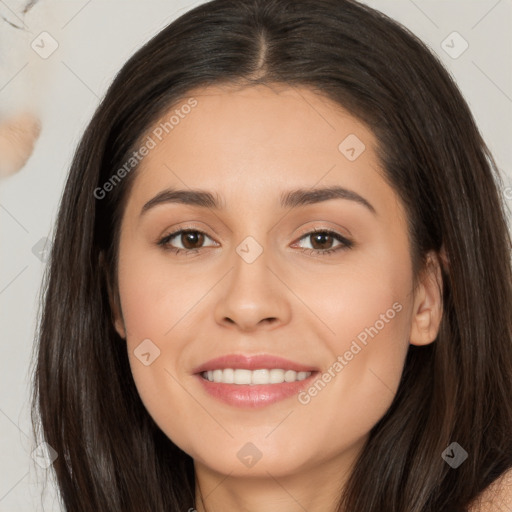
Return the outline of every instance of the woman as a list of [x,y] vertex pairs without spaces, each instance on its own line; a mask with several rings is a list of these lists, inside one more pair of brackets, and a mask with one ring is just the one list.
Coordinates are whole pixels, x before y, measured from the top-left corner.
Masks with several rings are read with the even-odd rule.
[[120,71],[86,131],[74,159],[62,199],[45,287],[35,380],[34,414],[41,417],[41,437],[59,454],[53,465],[65,510],[239,510],[432,512],[478,510],[504,502],[512,460],[512,355],[510,237],[498,188],[500,176],[463,98],[445,70],[418,39],[387,17],[352,0],[214,0],[183,14],[135,54]]

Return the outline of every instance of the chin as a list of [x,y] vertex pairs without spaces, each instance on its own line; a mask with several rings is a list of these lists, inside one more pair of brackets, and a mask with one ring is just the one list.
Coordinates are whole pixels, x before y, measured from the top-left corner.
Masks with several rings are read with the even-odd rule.
[[276,446],[267,446],[249,441],[242,442],[234,440],[230,440],[223,444],[210,443],[206,446],[196,447],[190,450],[185,450],[194,460],[194,464],[200,464],[215,472],[232,476],[267,478],[270,473],[273,477],[287,476],[301,471],[314,456],[314,454],[307,455],[303,448],[292,453],[285,453]]

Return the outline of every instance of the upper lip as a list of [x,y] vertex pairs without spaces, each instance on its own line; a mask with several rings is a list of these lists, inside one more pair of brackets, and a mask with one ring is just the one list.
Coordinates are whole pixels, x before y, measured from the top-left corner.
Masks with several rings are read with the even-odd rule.
[[229,354],[212,359],[202,364],[194,369],[192,373],[200,373],[211,370],[231,368],[234,369],[246,369],[250,370],[263,369],[279,369],[312,372],[319,370],[312,366],[302,364],[276,356],[267,354],[257,355]]

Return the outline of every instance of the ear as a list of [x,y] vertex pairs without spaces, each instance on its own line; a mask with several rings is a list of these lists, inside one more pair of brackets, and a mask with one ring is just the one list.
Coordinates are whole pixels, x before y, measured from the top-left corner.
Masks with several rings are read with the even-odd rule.
[[[122,316],[121,308],[119,302],[119,298],[117,293],[114,293],[114,299],[110,299],[112,314],[112,321],[116,330],[121,338],[126,339],[126,330],[123,317]],[[109,290],[109,298],[111,297],[111,293]]]
[[447,261],[444,249],[438,254],[434,251],[429,252],[427,256],[425,266],[420,275],[420,280],[415,294],[410,339],[411,344],[420,346],[432,343],[436,338],[438,334],[443,312],[442,298],[443,284],[441,268],[441,259],[444,265]]
[[120,305],[120,301],[118,293],[113,289],[111,276],[108,273],[108,269],[106,263],[106,259],[103,251],[101,251],[99,257],[99,263],[103,273],[107,285],[107,289],[111,313],[111,320],[116,330],[121,338],[126,339],[126,330]]

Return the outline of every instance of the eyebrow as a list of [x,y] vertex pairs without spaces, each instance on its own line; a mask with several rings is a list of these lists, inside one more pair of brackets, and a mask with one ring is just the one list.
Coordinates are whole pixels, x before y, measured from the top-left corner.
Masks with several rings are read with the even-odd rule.
[[[355,192],[351,190],[338,186],[331,186],[331,187],[308,189],[298,189],[285,192],[280,195],[280,204],[282,208],[295,208],[318,203],[334,199],[342,199],[352,201],[363,206],[376,215],[377,213],[374,207],[364,198]],[[172,203],[176,203],[195,206],[217,210],[225,209],[224,203],[219,195],[204,190],[196,189],[185,190],[181,189],[168,188],[160,192],[143,205],[140,215],[141,216],[151,209],[159,205]]]

